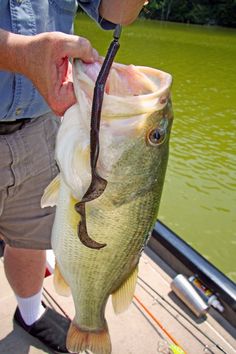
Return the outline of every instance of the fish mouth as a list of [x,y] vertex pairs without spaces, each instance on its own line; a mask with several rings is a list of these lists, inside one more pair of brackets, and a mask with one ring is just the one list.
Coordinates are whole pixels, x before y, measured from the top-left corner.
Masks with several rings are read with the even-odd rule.
[[[114,116],[119,117],[129,116],[129,110],[132,115],[137,114],[149,113],[164,108],[169,98],[172,84],[172,76],[168,73],[157,69],[144,66],[125,65],[114,62],[110,71],[105,87],[103,107],[103,111],[105,119]],[[73,76],[75,88],[76,95],[81,87],[92,101],[93,92],[93,88],[102,65],[104,58],[100,57],[95,63],[85,63],[78,59],[75,59],[73,65]],[[113,106],[117,104],[118,110],[114,110]]]
[[[171,84],[170,80],[172,76],[159,70],[143,66],[126,65],[115,63],[113,63],[112,67],[109,74],[105,87],[105,93],[109,95],[113,95],[122,97],[129,96],[133,96],[148,95],[154,93],[156,93],[158,89],[163,89]],[[81,68],[84,73],[94,82],[95,82],[100,71],[103,62],[103,58],[101,56],[96,62],[91,64],[81,63]]]

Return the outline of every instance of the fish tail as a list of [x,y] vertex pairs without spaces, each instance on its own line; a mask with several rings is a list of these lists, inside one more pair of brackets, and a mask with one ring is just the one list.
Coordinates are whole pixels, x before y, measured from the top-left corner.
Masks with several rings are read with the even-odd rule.
[[71,352],[79,353],[83,351],[88,350],[95,354],[111,354],[111,345],[110,336],[106,325],[104,329],[96,331],[88,331],[80,329],[76,324],[72,322],[69,329],[67,336],[67,341],[66,343],[67,349]]
[[71,293],[69,285],[67,283],[62,275],[57,263],[55,264],[54,275],[53,279],[54,287],[55,289],[58,294],[64,296],[70,296]]

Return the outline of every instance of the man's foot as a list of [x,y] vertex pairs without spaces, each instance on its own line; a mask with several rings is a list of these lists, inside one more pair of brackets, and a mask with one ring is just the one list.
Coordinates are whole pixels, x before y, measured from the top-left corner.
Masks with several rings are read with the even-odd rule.
[[61,353],[69,353],[66,347],[66,338],[67,334],[71,321],[50,308],[47,307],[45,311],[41,317],[34,323],[30,326],[26,325],[17,306],[14,316],[14,321],[27,332],[34,337],[40,340],[44,344],[54,351]]

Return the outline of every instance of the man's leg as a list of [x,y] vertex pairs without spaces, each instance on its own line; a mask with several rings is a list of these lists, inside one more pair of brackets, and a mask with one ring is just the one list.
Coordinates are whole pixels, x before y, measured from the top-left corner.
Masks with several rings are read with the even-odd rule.
[[[46,259],[46,251],[42,250],[35,250],[15,248],[6,245],[4,253],[4,265],[6,276],[16,296],[18,304],[18,308],[15,313],[14,320],[23,328],[32,335],[57,352],[64,353],[68,353],[65,345],[66,343],[66,337],[70,324],[70,320],[62,316],[56,312],[48,308],[44,308],[41,303],[42,291],[42,286],[45,273]],[[31,323],[27,323],[28,319]]]
[[16,132],[8,135],[0,136],[0,165],[5,167],[1,169],[0,188],[0,231],[6,246],[4,254],[5,271],[8,280],[16,296],[18,306],[14,314],[14,322],[31,335],[36,338],[56,352],[67,353],[66,344],[66,337],[71,321],[49,307],[42,306],[42,287],[45,271],[45,251],[41,251],[52,248],[50,237],[56,208],[40,208],[40,201],[45,189],[58,172],[54,157],[54,148],[59,122],[53,114],[47,114],[25,124],[20,133]]
[[6,276],[15,294],[23,298],[30,297],[36,294],[41,290],[45,272],[46,256],[46,252],[43,250],[37,250],[23,249],[10,247],[6,244],[4,254],[4,264]]
[[41,317],[45,310],[42,304],[42,286],[45,273],[46,256],[46,252],[42,250],[33,250],[14,248],[6,245],[4,255],[4,265],[6,276],[16,296],[18,306],[25,323],[30,326]]

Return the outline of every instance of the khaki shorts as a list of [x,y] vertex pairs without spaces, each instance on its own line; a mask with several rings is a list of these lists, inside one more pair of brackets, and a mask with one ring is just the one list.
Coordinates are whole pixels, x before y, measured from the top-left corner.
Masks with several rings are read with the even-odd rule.
[[54,218],[55,208],[40,208],[40,201],[45,188],[58,173],[58,169],[54,159],[55,138],[60,124],[60,119],[51,113],[49,113],[37,118],[27,121],[21,129],[13,133],[5,135],[0,135],[0,233],[6,243],[12,247],[34,249],[47,249],[51,248],[51,230]]

